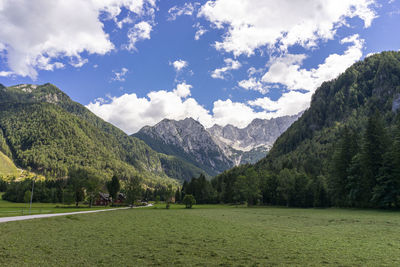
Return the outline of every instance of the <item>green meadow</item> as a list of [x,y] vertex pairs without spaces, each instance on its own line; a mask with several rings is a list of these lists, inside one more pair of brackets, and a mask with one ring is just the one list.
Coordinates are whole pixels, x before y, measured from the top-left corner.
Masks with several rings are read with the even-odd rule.
[[80,211],[101,209],[105,209],[105,207],[96,207],[90,208],[86,205],[81,205],[77,209],[75,205],[68,205],[49,203],[35,203],[37,202],[32,203],[31,209],[29,209],[29,203],[16,203],[3,200],[1,197],[3,193],[0,193],[0,217],[6,217],[27,215],[40,214],[60,213]]
[[330,209],[298,209],[259,207],[251,208],[217,205],[198,205],[191,209],[185,209],[180,205],[174,205],[167,211],[162,204],[154,207],[123,210],[91,214],[73,215],[27,221],[12,222],[0,224],[0,266],[52,266],[56,265],[79,266],[108,266],[112,265],[131,266],[250,266],[388,266],[398,266],[400,262],[400,213],[370,210]]

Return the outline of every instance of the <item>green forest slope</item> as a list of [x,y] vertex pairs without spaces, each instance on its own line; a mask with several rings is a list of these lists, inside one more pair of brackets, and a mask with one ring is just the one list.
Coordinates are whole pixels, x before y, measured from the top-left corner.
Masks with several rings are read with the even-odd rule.
[[[31,169],[46,176],[55,178],[67,176],[69,168],[76,166],[84,166],[94,169],[106,179],[116,172],[124,172],[141,174],[148,184],[161,183],[175,183],[172,178],[183,179],[188,177],[184,175],[196,175],[196,171],[184,170],[187,174],[183,175],[179,170],[175,174],[172,167],[177,164],[175,158],[166,157],[154,151],[142,141],[136,138],[128,136],[124,132],[96,116],[83,106],[73,101],[54,85],[46,84],[41,86],[29,85],[21,85],[10,87],[0,87],[0,150],[12,157],[17,166],[27,169]],[[166,172],[174,175],[168,176]]]
[[267,156],[256,164],[233,169],[218,176],[213,183],[218,187],[223,199],[229,199],[231,192],[243,192],[244,177],[257,184],[257,190],[247,194],[249,200],[261,198],[264,203],[297,206],[323,206],[328,205],[369,207],[374,206],[387,207],[400,206],[400,125],[398,116],[400,104],[400,52],[384,52],[367,57],[362,61],[356,63],[334,80],[323,83],[316,91],[312,98],[310,108],[284,133],[277,140]]

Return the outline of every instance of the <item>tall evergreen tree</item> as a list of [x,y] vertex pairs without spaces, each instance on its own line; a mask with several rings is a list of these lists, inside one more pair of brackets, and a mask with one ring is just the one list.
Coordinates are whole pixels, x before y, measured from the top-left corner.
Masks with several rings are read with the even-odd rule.
[[387,147],[387,137],[385,131],[384,124],[381,117],[379,111],[375,111],[373,115],[369,117],[363,140],[362,154],[361,155],[363,176],[361,201],[363,202],[363,206],[371,206],[372,196],[373,190],[377,184],[377,179],[380,173],[380,170],[383,165],[383,156],[386,151]]
[[387,208],[396,207],[400,207],[400,124],[398,124],[396,129],[395,134],[394,140],[390,148],[383,156],[383,162],[379,175],[377,179],[377,183],[374,189],[373,194],[373,199],[376,204],[380,207]]
[[180,203],[181,201],[181,192],[179,187],[178,187],[175,193],[175,201],[176,203]]
[[339,140],[338,145],[332,159],[332,166],[330,184],[330,189],[333,200],[336,205],[340,206],[344,206],[348,204],[347,202],[349,193],[349,179],[348,181],[349,173],[349,169],[351,162],[353,158],[359,150],[358,143],[358,138],[357,134],[346,126],[343,130],[341,139]]
[[114,175],[111,180],[112,181],[108,181],[106,184],[107,189],[112,199],[112,204],[113,206],[116,199],[117,199],[118,195],[119,192],[121,187],[120,184],[119,178],[115,175]]

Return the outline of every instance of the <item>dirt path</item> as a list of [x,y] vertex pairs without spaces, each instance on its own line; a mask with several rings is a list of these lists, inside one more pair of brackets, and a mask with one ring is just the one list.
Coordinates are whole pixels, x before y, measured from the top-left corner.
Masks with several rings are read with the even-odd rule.
[[[125,208],[116,208],[112,209],[94,210],[90,211],[70,212],[63,213],[45,214],[29,215],[23,216],[5,217],[1,217],[0,219],[0,223],[10,222],[13,221],[17,221],[35,219],[46,218],[50,217],[63,216],[70,215],[83,214],[101,212],[118,210],[129,209],[131,208],[127,207]],[[146,206],[150,206],[153,204],[150,204]]]

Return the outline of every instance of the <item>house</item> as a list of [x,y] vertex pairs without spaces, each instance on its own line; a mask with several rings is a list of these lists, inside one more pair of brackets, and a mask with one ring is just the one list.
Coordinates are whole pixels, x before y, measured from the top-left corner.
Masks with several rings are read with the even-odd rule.
[[[99,192],[97,199],[96,197],[95,205],[98,206],[106,206],[111,204],[112,202],[112,197],[107,193]],[[121,204],[125,203],[126,198],[125,194],[121,193],[119,193],[116,200],[114,200],[114,204]]]
[[97,199],[96,197],[95,205],[98,206],[106,206],[110,204],[111,203],[111,199],[109,195],[110,194],[99,192]]

